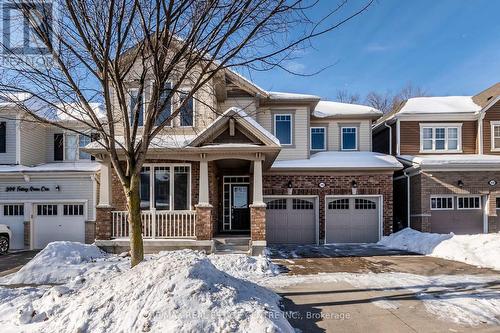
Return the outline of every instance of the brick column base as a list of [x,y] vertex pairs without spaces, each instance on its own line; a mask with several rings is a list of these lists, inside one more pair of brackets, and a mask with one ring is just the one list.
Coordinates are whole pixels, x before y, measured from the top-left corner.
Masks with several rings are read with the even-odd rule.
[[113,208],[99,208],[99,206],[96,210],[95,234],[95,239],[103,240],[107,240],[111,239],[112,233],[112,212]]
[[250,205],[251,232],[251,241],[266,241],[266,204],[262,205]]
[[213,208],[212,205],[195,205],[196,211],[196,236],[197,240],[211,240],[213,236],[213,231],[212,212]]
[[31,235],[30,221],[24,221],[24,247],[29,248],[30,248],[30,233]]

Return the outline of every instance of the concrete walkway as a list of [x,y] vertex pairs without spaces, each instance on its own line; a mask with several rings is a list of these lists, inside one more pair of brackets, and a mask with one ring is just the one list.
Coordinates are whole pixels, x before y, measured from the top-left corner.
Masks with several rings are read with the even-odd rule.
[[[287,317],[293,327],[306,332],[343,332],[350,333],[361,332],[365,333],[380,332],[396,332],[400,333],[409,332],[499,332],[499,326],[480,325],[472,327],[462,326],[446,321],[441,320],[426,310],[422,302],[416,299],[415,295],[408,290],[389,291],[374,289],[363,289],[355,288],[346,282],[333,283],[302,284],[275,290],[284,297],[283,303]],[[384,299],[397,300],[398,306],[393,303],[384,303]],[[372,301],[379,302],[380,306],[374,305]]]

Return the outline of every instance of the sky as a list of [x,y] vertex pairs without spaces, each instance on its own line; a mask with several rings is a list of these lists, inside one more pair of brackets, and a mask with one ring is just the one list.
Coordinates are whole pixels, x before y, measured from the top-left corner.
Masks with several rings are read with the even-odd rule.
[[[312,46],[301,52],[298,58],[287,63],[286,67],[296,72],[309,74],[328,67],[319,74],[307,77],[292,75],[281,69],[276,69],[266,72],[255,72],[249,73],[253,81],[266,90],[314,94],[333,101],[338,90],[344,90],[364,96],[370,91],[393,92],[410,83],[424,89],[429,95],[474,95],[500,80],[500,0],[377,0],[366,12],[341,26],[336,30],[313,40]],[[322,5],[316,9],[318,14],[335,4],[338,0],[324,0]],[[354,0],[347,9],[351,11],[361,6],[362,0]]]

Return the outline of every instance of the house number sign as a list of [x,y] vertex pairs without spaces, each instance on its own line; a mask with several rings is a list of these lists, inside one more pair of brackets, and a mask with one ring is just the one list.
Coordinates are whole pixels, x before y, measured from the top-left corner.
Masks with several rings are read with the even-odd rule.
[[22,186],[9,186],[5,188],[5,192],[47,192],[51,190],[48,187],[44,186],[37,187],[35,186],[28,186],[30,187]]

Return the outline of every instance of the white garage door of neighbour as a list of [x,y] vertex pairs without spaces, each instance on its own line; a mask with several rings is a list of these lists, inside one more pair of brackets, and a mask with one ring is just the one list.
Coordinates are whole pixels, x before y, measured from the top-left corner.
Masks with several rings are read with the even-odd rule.
[[34,228],[35,248],[39,249],[44,247],[49,243],[55,241],[66,241],[85,242],[85,204],[75,203],[64,204],[36,204],[34,208]]
[[10,249],[24,249],[24,204],[5,204],[1,206],[0,219],[0,224],[4,224],[8,226],[12,233],[12,237],[10,240]]

